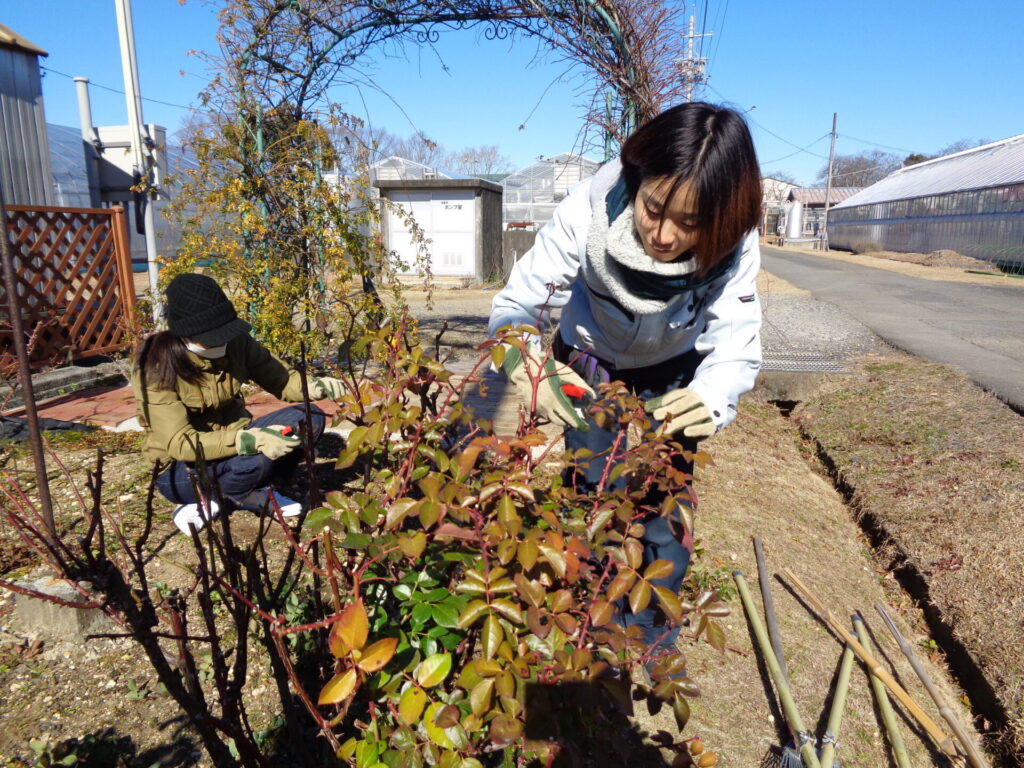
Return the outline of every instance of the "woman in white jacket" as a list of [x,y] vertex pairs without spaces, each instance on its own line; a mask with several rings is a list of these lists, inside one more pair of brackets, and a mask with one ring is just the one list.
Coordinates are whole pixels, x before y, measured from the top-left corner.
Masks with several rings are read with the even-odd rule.
[[[570,383],[591,398],[600,381],[623,381],[644,403],[656,427],[678,438],[687,451],[734,420],[739,397],[752,388],[761,364],[760,333],[761,313],[755,285],[759,256],[756,227],[761,207],[760,172],[750,134],[741,116],[733,110],[704,103],[687,103],[667,110],[645,124],[625,142],[620,159],[603,166],[595,176],[574,188],[539,232],[533,248],[517,263],[505,288],[494,298],[489,328],[492,335],[511,325],[547,326],[552,308],[562,308],[552,354],[563,366],[543,365],[544,354],[531,344],[525,356],[510,347],[501,369],[533,401],[538,415],[566,427],[566,450],[590,449],[594,457],[578,467],[576,481],[596,486],[603,474],[615,435],[596,426],[562,389]],[[674,562],[673,574],[656,582],[678,592],[688,566],[693,541],[678,520],[651,514],[644,519],[645,563],[661,558]],[[652,606],[634,615],[624,605],[621,621],[641,626],[648,645],[659,651],[673,649],[678,630],[655,626],[660,612]],[[680,454],[675,466],[692,476],[692,465]],[[533,397],[533,383],[542,367],[546,370]],[[660,499],[645,500],[657,510]]]

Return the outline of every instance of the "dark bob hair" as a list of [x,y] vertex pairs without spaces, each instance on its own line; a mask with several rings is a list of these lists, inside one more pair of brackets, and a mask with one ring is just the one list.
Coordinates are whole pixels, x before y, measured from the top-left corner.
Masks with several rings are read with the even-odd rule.
[[656,116],[633,133],[624,143],[621,156],[623,178],[630,201],[634,201],[642,183],[648,179],[667,178],[673,180],[666,199],[666,206],[681,184],[689,183],[693,185],[697,210],[698,241],[694,249],[698,274],[705,275],[737,248],[746,234],[757,225],[761,214],[762,192],[759,166],[750,133],[742,116],[734,110],[702,102],[690,102],[673,107]]

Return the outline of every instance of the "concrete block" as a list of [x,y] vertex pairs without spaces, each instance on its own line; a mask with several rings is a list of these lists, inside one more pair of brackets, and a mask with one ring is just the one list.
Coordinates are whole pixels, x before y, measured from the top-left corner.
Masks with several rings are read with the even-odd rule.
[[[83,640],[88,634],[114,631],[114,624],[97,608],[82,608],[60,605],[41,598],[15,593],[15,606],[11,627],[22,633],[36,637],[65,640]],[[20,587],[75,603],[83,604],[89,602],[81,593],[65,580],[46,575],[36,575],[18,583]],[[78,582],[88,590],[92,586],[85,582]]]
[[758,378],[756,386],[766,395],[769,400],[789,402],[804,402],[817,394],[827,377],[838,375],[833,372],[800,372],[762,371]]
[[[91,366],[81,366],[71,365],[37,373],[32,376],[33,391],[36,402],[42,401],[74,392],[95,387],[121,384],[126,381],[117,363],[110,362]],[[20,390],[16,390],[7,405],[8,409],[21,408],[25,404]],[[9,393],[8,387],[0,387],[0,399]]]

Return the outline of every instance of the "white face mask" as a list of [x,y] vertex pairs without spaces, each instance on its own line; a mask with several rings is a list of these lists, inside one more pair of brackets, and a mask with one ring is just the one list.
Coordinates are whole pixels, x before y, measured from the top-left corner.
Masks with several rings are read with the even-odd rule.
[[207,348],[190,341],[185,341],[185,345],[188,350],[201,357],[208,359],[216,359],[224,357],[226,353],[226,344]]

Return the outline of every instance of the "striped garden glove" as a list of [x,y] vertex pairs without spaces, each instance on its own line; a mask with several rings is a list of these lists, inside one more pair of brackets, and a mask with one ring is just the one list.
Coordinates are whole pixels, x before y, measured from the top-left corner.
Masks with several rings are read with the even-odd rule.
[[[542,359],[540,351],[535,345],[525,344],[525,357],[519,348],[507,344],[506,353],[501,368],[506,377],[516,386],[525,400],[533,406],[532,410],[552,423],[586,432],[590,429],[589,423],[573,403],[573,398],[580,400],[595,397],[594,392],[580,376],[567,366],[557,362],[549,355]],[[534,387],[536,383],[536,395],[534,399]]]
[[238,454],[245,456],[261,453],[273,460],[283,457],[300,444],[299,438],[288,433],[293,431],[291,427],[273,425],[266,427],[256,427],[240,430],[236,433],[235,446]]
[[339,379],[331,377],[315,377],[311,379],[310,395],[315,399],[323,399],[327,398],[336,400],[344,395],[345,389],[344,383]]
[[655,419],[661,421],[666,432],[676,436],[680,433],[685,437],[700,440],[711,436],[717,431],[709,410],[701,397],[689,388],[672,389],[665,394],[647,401],[644,408]]

